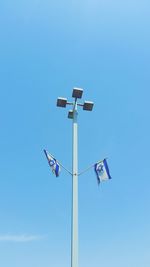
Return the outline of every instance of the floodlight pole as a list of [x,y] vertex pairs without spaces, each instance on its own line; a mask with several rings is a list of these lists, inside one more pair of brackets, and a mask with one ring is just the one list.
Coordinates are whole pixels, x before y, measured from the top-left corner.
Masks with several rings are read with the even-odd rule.
[[73,139],[72,141],[73,143],[72,167],[72,227],[71,254],[71,267],[78,267],[78,129],[77,118],[78,114],[77,109],[77,99],[75,99],[73,110]]
[[57,100],[57,106],[60,107],[66,107],[66,105],[72,105],[74,110],[70,110],[67,117],[73,120],[72,129],[72,222],[71,231],[72,229],[71,238],[71,267],[78,267],[78,174],[78,128],[77,119],[78,113],[77,108],[78,106],[83,107],[83,111],[84,110],[92,111],[94,103],[89,101],[85,101],[84,104],[78,103],[77,102],[78,98],[81,99],[82,97],[83,89],[79,88],[74,88],[73,90],[72,97],[74,98],[74,102],[68,102],[66,98],[59,97]]

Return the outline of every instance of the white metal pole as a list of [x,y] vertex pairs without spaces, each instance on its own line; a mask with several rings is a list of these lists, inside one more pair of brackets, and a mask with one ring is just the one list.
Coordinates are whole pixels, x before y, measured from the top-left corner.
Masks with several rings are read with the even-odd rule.
[[72,161],[73,159],[72,166],[72,234],[71,259],[71,267],[78,267],[78,134],[77,115],[78,115],[77,110],[77,99],[76,99],[74,104],[73,115],[73,156]]

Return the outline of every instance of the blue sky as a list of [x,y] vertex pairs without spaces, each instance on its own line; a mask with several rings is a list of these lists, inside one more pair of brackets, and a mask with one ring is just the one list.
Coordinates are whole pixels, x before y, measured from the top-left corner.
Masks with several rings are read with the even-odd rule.
[[150,92],[149,88],[150,80],[149,74],[150,70],[150,6],[149,1],[124,1],[112,0],[100,1],[96,0],[80,1],[21,1],[0,0],[0,34],[1,38],[0,49],[0,120],[1,127],[0,134],[1,161],[0,176],[0,266],[7,267],[47,267],[70,266],[71,192],[71,177],[63,170],[59,179],[54,177],[49,169],[43,151],[43,147],[47,149],[67,167],[71,169],[72,156],[71,121],[67,119],[67,109],[60,109],[56,107],[56,100],[58,96],[66,97],[71,100],[73,86],[84,88],[83,100],[93,100],[95,105],[92,112],[79,111],[79,169],[81,170],[100,159],[107,157],[111,174],[113,179],[98,186],[93,169],[79,178],[79,266],[110,267],[150,267],[149,249],[150,245],[150,178],[149,152],[150,148],[150,113],[149,106]]

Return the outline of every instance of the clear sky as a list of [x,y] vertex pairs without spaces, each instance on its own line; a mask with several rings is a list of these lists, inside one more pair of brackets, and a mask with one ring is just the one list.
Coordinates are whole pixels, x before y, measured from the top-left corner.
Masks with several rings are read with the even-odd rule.
[[72,127],[71,121],[67,117],[68,110],[55,107],[57,96],[67,97],[70,101],[73,87],[80,87],[84,89],[83,100],[95,101],[94,112],[79,111],[79,169],[81,170],[100,159],[107,157],[110,170],[113,179],[102,184],[98,188],[95,174],[93,169],[79,178],[79,266],[86,267],[150,267],[150,261],[150,158],[149,154],[150,146],[150,5],[148,0],[105,1],[95,0],[58,1],[24,0],[0,0],[0,7],[0,162],[0,267],[70,267],[71,178],[63,169],[60,178],[56,178],[49,169],[43,151],[44,147],[50,152],[68,168],[71,169],[72,158],[72,139],[71,135]]

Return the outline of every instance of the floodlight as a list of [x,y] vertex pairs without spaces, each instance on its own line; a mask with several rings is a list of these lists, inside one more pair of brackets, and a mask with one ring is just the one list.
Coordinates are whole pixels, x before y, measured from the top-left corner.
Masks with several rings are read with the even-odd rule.
[[94,103],[89,101],[85,101],[83,106],[83,110],[92,111]]
[[58,97],[57,102],[57,106],[60,107],[66,107],[67,101],[67,99],[65,98]]
[[69,119],[73,119],[73,110],[70,110],[68,113],[68,117]]
[[72,97],[77,98],[82,98],[83,90],[84,89],[78,88],[74,88],[73,90]]

